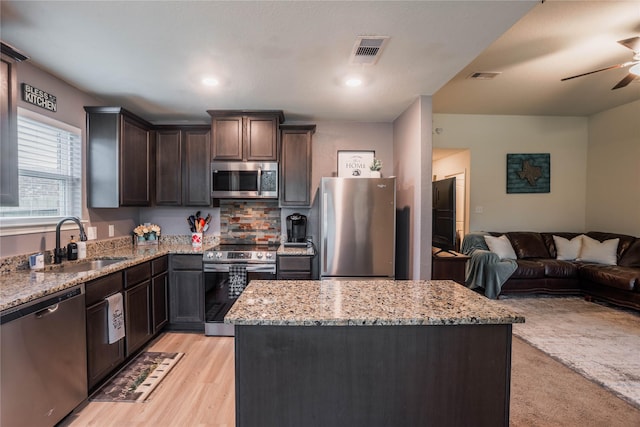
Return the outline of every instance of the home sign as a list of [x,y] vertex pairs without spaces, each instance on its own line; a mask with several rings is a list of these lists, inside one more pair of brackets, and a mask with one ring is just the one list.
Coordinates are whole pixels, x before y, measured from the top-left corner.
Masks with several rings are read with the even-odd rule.
[[22,83],[22,100],[26,102],[48,110],[53,112],[57,112],[57,98],[53,95],[46,92],[40,89],[34,87],[26,83]]

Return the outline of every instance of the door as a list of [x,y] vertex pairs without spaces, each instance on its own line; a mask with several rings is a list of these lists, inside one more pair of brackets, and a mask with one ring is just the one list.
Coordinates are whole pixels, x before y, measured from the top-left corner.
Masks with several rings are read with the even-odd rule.
[[321,192],[321,276],[342,277],[394,277],[395,258],[395,180],[386,178],[323,178]]

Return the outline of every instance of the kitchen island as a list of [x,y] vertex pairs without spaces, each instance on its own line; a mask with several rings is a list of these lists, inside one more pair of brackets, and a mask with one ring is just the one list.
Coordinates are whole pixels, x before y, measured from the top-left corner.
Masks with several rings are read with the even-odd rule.
[[252,281],[224,319],[235,326],[236,390],[236,426],[426,426],[509,426],[509,408],[512,323],[525,322],[521,316],[451,281],[409,281],[374,280],[370,281]]

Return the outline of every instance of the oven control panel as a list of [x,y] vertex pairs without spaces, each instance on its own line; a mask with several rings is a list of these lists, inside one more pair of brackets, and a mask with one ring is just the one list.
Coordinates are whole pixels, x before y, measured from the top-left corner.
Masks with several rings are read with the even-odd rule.
[[251,251],[206,251],[203,257],[204,261],[213,262],[221,262],[228,261],[232,262],[253,261],[258,261],[267,262],[271,261],[275,262],[275,251],[257,251],[259,252]]

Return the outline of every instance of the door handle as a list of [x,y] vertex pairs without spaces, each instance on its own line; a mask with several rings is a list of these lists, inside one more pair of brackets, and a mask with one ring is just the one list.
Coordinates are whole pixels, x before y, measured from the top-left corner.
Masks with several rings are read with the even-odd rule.
[[35,313],[35,317],[38,319],[42,318],[53,313],[58,310],[59,306],[59,304],[55,304],[46,308]]

